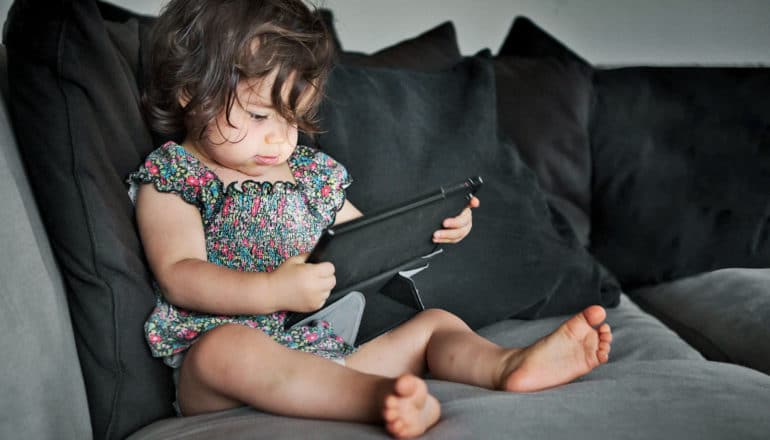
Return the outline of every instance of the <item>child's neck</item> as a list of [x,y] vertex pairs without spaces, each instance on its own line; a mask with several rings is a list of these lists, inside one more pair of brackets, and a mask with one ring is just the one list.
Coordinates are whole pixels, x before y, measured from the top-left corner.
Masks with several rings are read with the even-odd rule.
[[212,160],[194,144],[185,142],[181,146],[191,154],[210,170],[226,187],[234,182],[244,182],[249,181],[274,183],[279,182],[287,182],[296,183],[293,173],[287,161],[269,168],[265,173],[257,176],[248,175],[237,170],[226,167]]
[[234,182],[241,182],[250,181],[275,183],[278,182],[287,182],[296,183],[292,172],[287,161],[272,167],[266,172],[257,176],[252,176],[235,170],[220,166],[216,169],[212,168],[210,164],[206,164],[217,176],[223,183],[226,186]]

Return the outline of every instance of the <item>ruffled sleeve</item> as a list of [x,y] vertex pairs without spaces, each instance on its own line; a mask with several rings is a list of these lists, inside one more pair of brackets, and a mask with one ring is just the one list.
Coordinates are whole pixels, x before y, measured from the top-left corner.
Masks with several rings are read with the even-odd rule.
[[327,224],[332,224],[336,217],[337,212],[341,209],[345,201],[345,190],[353,182],[347,170],[343,165],[325,153],[306,146],[298,146],[299,151],[296,155],[298,162],[295,177],[302,183],[303,193],[307,201],[309,208]]
[[180,145],[169,142],[149,154],[139,169],[128,176],[127,181],[130,185],[129,195],[134,203],[139,184],[151,183],[160,192],[177,194],[186,202],[198,207],[204,219],[210,217],[216,209],[221,191],[221,182],[193,156],[187,152]]

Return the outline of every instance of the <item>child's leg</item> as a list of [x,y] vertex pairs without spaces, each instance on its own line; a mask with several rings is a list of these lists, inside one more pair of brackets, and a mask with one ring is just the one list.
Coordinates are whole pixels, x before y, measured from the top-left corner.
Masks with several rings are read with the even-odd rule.
[[363,422],[380,422],[384,420],[386,401],[409,402],[411,417],[397,426],[387,425],[391,433],[400,437],[419,435],[436,422],[440,411],[438,401],[428,394],[423,380],[411,375],[404,375],[396,379],[363,373],[311,354],[289,349],[277,343],[260,331],[239,325],[224,325],[208,332],[189,349],[181,368],[179,383],[179,403],[183,414],[191,415],[227,409],[247,404],[258,409],[282,415]]
[[554,332],[531,346],[523,349],[501,347],[479,336],[457,317],[447,312],[436,310],[428,310],[390,332],[362,346],[360,350],[348,358],[348,366],[364,372],[394,377],[407,372],[419,375],[427,368],[435,378],[471,384],[496,389],[505,389],[511,391],[535,391],[566,383],[588,372],[598,365],[607,361],[610,348],[611,334],[608,324],[602,324],[606,315],[604,308],[592,306],[568,320]]
[[[235,324],[218,327],[207,333],[189,349],[181,368],[179,383],[179,402],[183,414],[191,415],[231,408],[247,404],[259,409],[284,415],[369,421],[380,419],[380,409],[386,395],[393,387],[393,380],[358,372],[341,366],[320,357],[283,347],[258,330]],[[348,387],[357,391],[333,400],[334,404],[330,404],[329,397]]]

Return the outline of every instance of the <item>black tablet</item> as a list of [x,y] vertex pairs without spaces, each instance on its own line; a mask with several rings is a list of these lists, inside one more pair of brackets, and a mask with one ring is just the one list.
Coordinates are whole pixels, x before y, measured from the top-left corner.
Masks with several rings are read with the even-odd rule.
[[308,258],[308,262],[315,263],[325,261],[334,263],[337,282],[334,292],[347,290],[359,283],[398,267],[407,261],[429,254],[436,250],[437,246],[432,240],[432,233],[442,228],[441,224],[444,219],[458,215],[468,204],[471,196],[477,192],[483,182],[481,177],[472,177],[454,184],[440,187],[433,191],[400,204],[326,229]]
[[[424,257],[437,251],[439,246],[432,241],[433,233],[442,227],[443,220],[458,215],[468,204],[470,199],[483,184],[482,177],[475,176],[450,185],[442,186],[433,191],[391,207],[366,214],[362,217],[327,228],[323,233],[307,260],[311,263],[332,262],[335,266],[336,285],[326,304],[329,305],[352,290],[376,291],[383,286],[399,271],[413,267]],[[304,314],[292,314],[286,325],[296,323]]]

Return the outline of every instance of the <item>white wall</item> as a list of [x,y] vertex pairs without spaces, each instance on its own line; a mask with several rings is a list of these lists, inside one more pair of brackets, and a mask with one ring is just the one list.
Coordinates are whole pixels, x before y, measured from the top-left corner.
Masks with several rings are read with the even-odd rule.
[[[499,49],[515,15],[526,15],[594,64],[770,64],[770,0],[449,0],[313,0],[323,6],[331,8],[335,13],[338,33],[346,49],[371,52],[417,34],[445,20],[453,20],[457,29],[461,52],[471,54],[482,48]],[[144,13],[157,13],[163,0],[112,0],[117,4]],[[3,19],[12,0],[0,0],[0,15]]]

